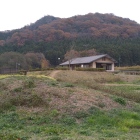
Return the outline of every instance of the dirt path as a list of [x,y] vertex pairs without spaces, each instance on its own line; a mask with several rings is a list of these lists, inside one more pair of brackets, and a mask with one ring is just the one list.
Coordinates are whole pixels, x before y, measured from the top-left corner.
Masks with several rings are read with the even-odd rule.
[[55,78],[55,76],[62,70],[55,70],[51,72],[49,76],[53,78]]

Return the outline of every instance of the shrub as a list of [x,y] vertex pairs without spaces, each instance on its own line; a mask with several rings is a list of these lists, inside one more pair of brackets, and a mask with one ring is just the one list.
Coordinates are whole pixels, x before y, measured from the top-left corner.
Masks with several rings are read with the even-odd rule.
[[24,93],[19,93],[21,94],[11,94],[3,95],[1,96],[0,107],[0,111],[4,111],[10,109],[11,109],[15,106],[22,106],[35,107],[44,106],[48,106],[48,103],[45,101],[39,96],[35,94],[25,94],[24,96]]
[[62,140],[62,138],[58,136],[53,136],[49,138],[47,139],[49,140]]
[[48,135],[59,135],[63,133],[64,135],[64,133],[68,133],[68,131],[64,128],[60,126],[54,126],[46,128],[45,133]]
[[91,136],[91,132],[88,130],[80,130],[79,133],[86,136]]
[[11,107],[12,109],[12,104],[10,102],[3,100],[0,102],[0,112],[4,112],[2,111],[9,110]]
[[26,105],[32,106],[36,107],[34,106],[40,106],[45,104],[45,103],[42,98],[35,94],[32,95],[28,97],[30,98],[27,98],[27,102],[28,104]]
[[30,73],[32,71],[41,71],[41,68],[38,68],[34,69],[29,69]]
[[47,68],[41,69],[41,71],[52,70],[54,70],[54,68],[50,67],[51,68]]
[[80,112],[76,112],[74,115],[74,117],[78,118],[76,119],[81,119],[87,117],[89,114],[87,112],[83,111],[78,111]]
[[52,117],[56,117],[60,114],[59,113],[58,111],[54,109],[54,110],[51,111],[51,115]]
[[17,87],[19,88],[15,88],[14,91],[17,92],[21,92],[22,91],[22,87]]
[[99,102],[98,105],[100,108],[104,108],[105,107],[105,103],[101,102]]
[[74,85],[69,83],[67,83],[66,82],[65,87],[74,87]]
[[27,75],[27,70],[22,70],[18,72],[20,73],[19,74],[23,75]]
[[57,67],[54,69],[59,70],[69,70],[69,68],[67,67]]
[[58,82],[54,80],[50,80],[48,83],[48,85],[53,86],[58,86]]
[[114,99],[115,101],[122,105],[126,105],[126,101],[122,98],[120,97],[118,97]]
[[76,122],[75,118],[74,118],[70,116],[64,116],[60,119],[60,123],[61,122],[66,125],[74,125]]
[[26,80],[24,83],[24,87],[27,88],[34,88],[35,87],[35,83],[33,79],[28,79],[30,80]]
[[8,88],[6,84],[1,82],[0,80],[0,89],[3,90],[7,90]]
[[3,140],[16,140],[20,139],[17,135],[13,134],[0,134],[0,139]]
[[98,108],[94,106],[93,106],[89,108],[88,111],[89,113],[95,115],[96,114],[100,114],[101,113],[99,109],[100,108]]
[[76,68],[77,71],[98,71],[102,72],[106,70],[103,68]]

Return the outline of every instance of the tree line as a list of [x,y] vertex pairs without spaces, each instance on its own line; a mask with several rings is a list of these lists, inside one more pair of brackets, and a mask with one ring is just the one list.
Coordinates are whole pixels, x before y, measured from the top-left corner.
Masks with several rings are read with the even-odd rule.
[[70,18],[63,19],[50,16],[47,16],[42,18],[36,22],[28,26],[23,27],[23,28],[11,31],[4,32],[0,32],[0,54],[8,52],[15,52],[24,55],[28,53],[40,53],[44,55],[45,59],[49,61],[52,66],[56,66],[57,65],[65,60],[65,54],[70,51],[72,42],[74,42],[76,46],[72,49],[78,52],[90,50],[94,49],[99,54],[104,54],[104,53],[108,54],[118,61],[118,65],[125,66],[136,65],[140,65],[140,25],[133,21],[124,18],[118,17],[112,14],[102,14],[96,13],[94,14],[90,13],[83,16],[74,16]]
[[0,68],[3,69],[8,69],[6,68],[14,69],[18,69],[16,68],[23,70],[21,69],[26,70],[38,68],[47,68],[49,66],[49,62],[46,60],[45,56],[41,53],[29,53],[23,54],[16,52],[6,52],[0,55]]

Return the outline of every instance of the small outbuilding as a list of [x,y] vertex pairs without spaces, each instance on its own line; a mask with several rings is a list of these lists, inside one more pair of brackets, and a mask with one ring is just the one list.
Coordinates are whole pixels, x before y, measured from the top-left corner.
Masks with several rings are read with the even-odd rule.
[[60,66],[67,66],[71,68],[71,69],[80,68],[78,67],[85,68],[104,68],[108,71],[114,71],[114,66],[116,62],[117,64],[117,61],[108,55],[106,54],[102,54],[104,55],[97,55],[93,56],[83,57],[74,58],[65,62],[60,64]]

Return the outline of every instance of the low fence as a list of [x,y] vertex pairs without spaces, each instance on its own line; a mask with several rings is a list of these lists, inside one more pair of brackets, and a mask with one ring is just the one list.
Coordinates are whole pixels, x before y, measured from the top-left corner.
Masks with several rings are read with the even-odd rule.
[[12,74],[20,72],[18,71],[20,70],[9,68],[3,68],[5,69],[0,69],[0,74]]

